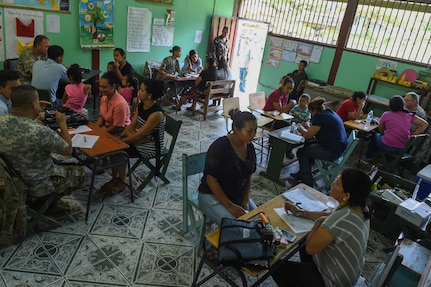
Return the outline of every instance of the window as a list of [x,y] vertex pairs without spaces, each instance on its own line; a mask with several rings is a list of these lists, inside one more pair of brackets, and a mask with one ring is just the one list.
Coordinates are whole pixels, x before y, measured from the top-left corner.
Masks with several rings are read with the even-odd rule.
[[[360,0],[347,41],[347,49],[420,63],[431,64],[431,36],[431,4],[426,0],[413,0],[409,1],[403,0]],[[270,23],[269,33],[321,43],[331,46],[335,46],[338,40],[341,25],[347,5],[347,0],[332,1],[322,0],[240,0],[239,17],[266,22]]]

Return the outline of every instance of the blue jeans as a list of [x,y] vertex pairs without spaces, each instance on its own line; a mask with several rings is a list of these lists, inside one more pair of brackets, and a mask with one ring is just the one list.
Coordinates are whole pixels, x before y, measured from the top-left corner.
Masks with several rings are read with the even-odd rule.
[[[199,193],[198,198],[200,207],[203,212],[209,217],[211,221],[219,226],[221,225],[222,218],[226,217],[229,218],[235,219],[236,217],[230,213],[230,211],[219,201],[215,195],[211,194],[207,194]],[[256,208],[255,203],[249,198],[249,209],[251,210]]]
[[332,161],[338,158],[341,154],[336,154],[324,148],[318,143],[313,143],[306,145],[297,151],[297,155],[300,167],[299,174],[301,181],[313,188],[312,164],[313,165],[315,159],[325,160],[328,161]]
[[366,155],[367,158],[372,158],[374,155],[375,151],[379,150],[378,149],[388,153],[398,154],[402,152],[403,148],[392,147],[387,145],[382,142],[383,136],[383,135],[379,133],[375,133],[370,139],[370,141],[367,148]]
[[248,72],[247,73],[247,68],[243,67],[245,68],[240,68],[240,72],[239,76],[240,80],[240,84],[239,87],[241,92],[245,92],[246,86],[246,79]]

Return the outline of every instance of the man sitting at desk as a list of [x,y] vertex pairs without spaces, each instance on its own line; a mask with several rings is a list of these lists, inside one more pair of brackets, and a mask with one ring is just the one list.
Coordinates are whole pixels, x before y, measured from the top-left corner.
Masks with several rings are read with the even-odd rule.
[[15,87],[11,94],[12,106],[11,114],[5,115],[0,117],[0,155],[12,169],[16,170],[26,185],[27,189],[28,200],[31,199],[42,198],[53,193],[64,194],[68,193],[72,189],[78,188],[82,183],[84,177],[84,173],[81,167],[75,166],[63,166],[54,165],[51,155],[55,153],[66,155],[72,155],[72,145],[68,129],[66,125],[66,118],[64,114],[56,112],[55,117],[60,129],[59,133],[49,128],[34,121],[41,110],[38,93],[34,87],[27,85]]
[[[413,92],[409,92],[405,95],[404,99],[405,103],[404,108],[408,111],[412,113],[425,120],[427,120],[427,116],[425,111],[424,110],[419,104],[419,96],[417,93]],[[418,125],[412,124],[411,127],[411,131],[416,131],[418,127]]]
[[339,107],[336,112],[344,122],[350,120],[355,120],[360,119],[363,115],[363,109],[365,106],[367,98],[367,94],[366,93],[361,91],[358,91],[353,94],[351,98],[344,100]]
[[48,61],[37,60],[33,66],[33,75],[31,83],[33,86],[39,89],[47,89],[49,92],[51,99],[50,99],[53,106],[55,109],[61,105],[61,99],[57,100],[57,90],[59,85],[59,81],[63,80],[68,82],[67,69],[62,64],[64,56],[64,49],[59,46],[53,45],[48,48]]
[[42,35],[37,35],[33,42],[33,46],[27,48],[23,50],[18,60],[16,70],[20,73],[21,77],[21,82],[24,84],[30,84],[31,80],[32,80],[33,68],[34,63],[38,60],[47,60],[47,52],[50,45],[50,41],[46,36]]

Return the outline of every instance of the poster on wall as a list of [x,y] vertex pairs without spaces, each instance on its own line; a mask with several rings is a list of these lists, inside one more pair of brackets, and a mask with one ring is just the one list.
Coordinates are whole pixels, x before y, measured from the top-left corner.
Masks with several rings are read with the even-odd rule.
[[306,43],[274,37],[271,37],[270,42],[270,51],[268,57],[267,65],[275,67],[279,66],[281,60],[298,63],[302,60],[309,62],[319,63],[323,51],[323,47],[307,43]]
[[39,11],[8,8],[4,8],[4,28],[6,48],[6,59],[17,58],[25,48],[33,46],[34,37],[43,33],[43,12]]
[[37,0],[39,1],[31,0],[0,0],[0,6],[5,6],[9,7],[22,8],[28,9],[29,8],[39,10],[53,11],[64,12],[70,12],[70,0]]
[[174,0],[136,0],[139,2],[147,2],[152,3],[165,5],[174,6]]
[[114,7],[113,0],[97,1],[99,0],[80,0],[80,7],[79,11],[80,21],[80,38],[81,48],[110,48],[114,47],[113,30],[113,11]]
[[151,10],[145,8],[141,8],[133,7],[129,6],[128,11],[127,41],[127,51],[132,52],[150,52],[150,47],[151,25],[152,15]]
[[173,27],[159,26],[153,26],[152,43],[152,45],[157,46],[164,46],[171,47],[173,44],[174,29]]

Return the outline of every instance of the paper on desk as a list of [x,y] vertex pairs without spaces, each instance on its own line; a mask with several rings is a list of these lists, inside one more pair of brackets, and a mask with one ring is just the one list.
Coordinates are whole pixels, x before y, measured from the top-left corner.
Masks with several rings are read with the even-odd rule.
[[78,127],[73,129],[69,129],[69,133],[70,135],[75,134],[87,132],[92,131],[92,129],[86,125],[80,125],[82,126],[78,126]]
[[314,225],[313,221],[303,218],[294,216],[291,214],[287,214],[284,208],[274,208],[274,210],[286,223],[292,230],[294,233],[298,233],[309,232],[312,228]]
[[303,136],[292,133],[288,130],[283,130],[285,131],[281,132],[280,137],[281,138],[289,142],[294,143],[301,143],[305,142],[305,138]]
[[283,197],[292,202],[297,204],[302,208],[308,211],[322,211],[327,209],[328,207],[327,205],[323,203],[311,194],[304,189],[300,188],[298,188],[293,190],[284,192]]
[[187,78],[197,77],[200,75],[197,73],[186,73],[183,75]]
[[99,138],[99,136],[90,135],[76,134],[72,139],[72,147],[85,148],[92,148]]

